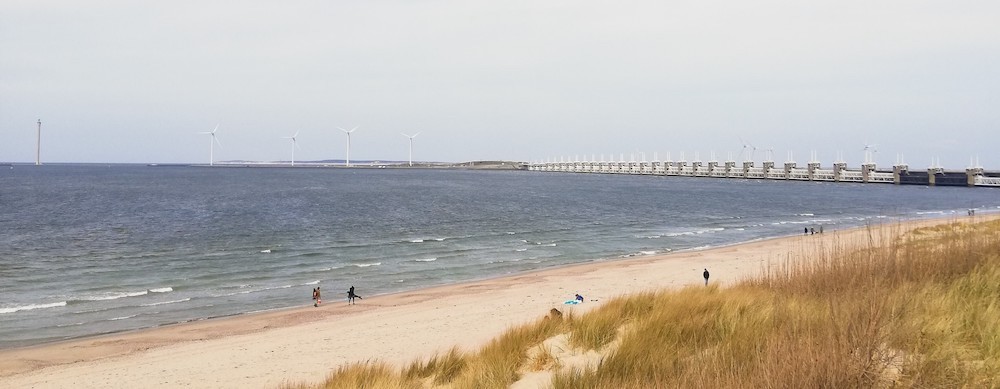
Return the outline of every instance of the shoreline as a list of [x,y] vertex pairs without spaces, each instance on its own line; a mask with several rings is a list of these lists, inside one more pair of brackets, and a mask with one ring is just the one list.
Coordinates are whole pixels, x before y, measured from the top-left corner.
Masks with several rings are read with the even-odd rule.
[[[319,381],[337,365],[377,358],[396,364],[442,352],[454,346],[471,350],[500,334],[506,328],[543,317],[552,307],[580,314],[618,296],[653,289],[673,289],[701,283],[701,267],[712,269],[713,283],[728,284],[759,273],[767,266],[830,243],[839,244],[871,228],[907,230],[928,225],[997,219],[999,214],[985,213],[971,217],[944,215],[934,218],[895,220],[842,229],[829,229],[823,234],[781,236],[725,245],[625,258],[607,258],[482,279],[372,296],[351,307],[337,298],[317,308],[307,305],[219,317],[0,350],[0,377],[18,386],[62,386],[105,387],[126,381],[144,387],[189,385],[218,387],[277,386],[284,382]],[[589,302],[577,306],[561,305],[577,291],[585,296]]]
[[[671,250],[641,255],[625,254],[594,258],[582,259],[577,262],[558,264],[514,273],[496,274],[443,284],[421,286],[416,288],[377,294],[372,294],[371,297],[388,296],[404,293],[412,293],[427,289],[487,281],[522,275],[590,264],[635,260],[645,258],[652,258],[677,253],[686,253],[710,250],[745,244],[797,236],[802,236],[796,233],[767,237],[759,237],[744,241]],[[10,347],[0,347],[0,357],[4,352],[51,346],[56,346],[63,343],[80,341],[97,338],[125,335],[135,332],[154,330],[175,326],[200,323],[208,321],[241,318],[254,315],[301,309],[304,305],[288,306],[213,316],[201,317],[180,321],[157,324],[152,326],[76,336],[62,339],[49,340],[34,344],[21,345]],[[830,228],[830,232],[847,229],[860,228],[864,226],[849,226],[840,229],[836,228]],[[924,220],[928,218],[896,219],[902,222],[917,220]],[[4,376],[4,369],[0,358],[0,377]]]
[[[514,273],[500,274],[443,284],[422,286],[417,288],[371,295],[371,297],[390,296],[398,294],[417,292],[428,289],[488,281],[510,277],[598,263],[604,263],[653,258],[678,253],[688,253],[718,249],[734,246],[798,236],[803,236],[797,232],[784,235],[754,238],[749,240],[717,245],[703,246],[664,251],[646,255],[637,255],[627,254],[587,259],[583,259],[578,262],[560,264]],[[244,318],[253,315],[266,314],[301,309],[305,306],[295,305],[198,318],[174,322],[158,324],[152,326],[77,336],[61,339],[44,341],[40,343],[23,345],[5,348],[0,347],[0,357],[5,353],[14,351],[55,346],[65,343],[84,341],[89,339],[110,337],[183,325],[195,324],[209,321]],[[891,220],[904,223],[914,221],[939,219],[952,216],[944,215],[930,218],[888,219],[872,219],[877,221],[882,220]],[[842,228],[829,228],[830,232],[862,228],[866,226],[849,226]],[[3,359],[0,358],[0,378],[4,376]]]

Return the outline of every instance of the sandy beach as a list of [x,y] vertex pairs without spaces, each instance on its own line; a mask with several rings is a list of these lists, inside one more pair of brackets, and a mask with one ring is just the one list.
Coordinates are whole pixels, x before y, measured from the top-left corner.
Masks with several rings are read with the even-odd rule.
[[[318,308],[311,307],[310,288],[302,288],[303,307],[194,322],[18,349],[0,351],[0,386],[24,388],[156,387],[273,388],[287,382],[318,382],[338,365],[365,360],[380,360],[399,365],[456,347],[473,350],[508,328],[543,317],[551,308],[582,313],[614,297],[647,290],[703,284],[702,272],[706,267],[711,273],[711,282],[725,285],[759,273],[763,268],[835,247],[859,247],[900,231],[937,223],[983,221],[998,215],[958,217],[885,224],[813,235],[796,235],[704,250],[594,262],[486,280],[437,287],[388,295],[366,297],[355,305],[346,305],[346,285],[322,285],[324,304]],[[576,292],[586,297],[582,305],[564,305]],[[356,285],[359,294],[365,297],[365,285]]]

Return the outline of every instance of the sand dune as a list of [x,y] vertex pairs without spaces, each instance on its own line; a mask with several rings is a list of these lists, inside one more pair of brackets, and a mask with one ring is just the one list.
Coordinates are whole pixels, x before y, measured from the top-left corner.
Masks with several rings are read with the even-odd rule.
[[[953,218],[890,224],[804,236],[800,235],[717,248],[583,264],[493,279],[365,298],[356,305],[347,305],[333,289],[325,291],[326,304],[318,308],[311,307],[310,288],[302,288],[303,307],[271,312],[204,321],[18,349],[0,351],[0,381],[4,387],[140,387],[147,388],[187,386],[221,388],[276,387],[284,382],[321,381],[336,366],[352,362],[377,359],[398,365],[457,346],[473,350],[509,327],[543,317],[552,307],[582,313],[613,297],[645,290],[703,284],[702,269],[709,268],[712,282],[727,284],[761,271],[765,266],[834,246],[867,245],[871,237],[880,239],[887,230],[898,231],[937,223],[974,220]],[[581,305],[564,305],[577,292],[587,300]],[[975,216],[979,221],[998,216]],[[364,296],[364,285],[358,285],[358,292]]]

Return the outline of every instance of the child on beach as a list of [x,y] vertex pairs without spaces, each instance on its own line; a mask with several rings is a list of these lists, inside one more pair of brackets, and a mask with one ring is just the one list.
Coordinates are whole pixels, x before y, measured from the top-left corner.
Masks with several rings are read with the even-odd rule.
[[362,297],[358,295],[355,294],[355,290],[354,286],[351,286],[348,292],[348,303],[350,304],[354,304],[355,302],[355,298],[360,299],[362,299]]

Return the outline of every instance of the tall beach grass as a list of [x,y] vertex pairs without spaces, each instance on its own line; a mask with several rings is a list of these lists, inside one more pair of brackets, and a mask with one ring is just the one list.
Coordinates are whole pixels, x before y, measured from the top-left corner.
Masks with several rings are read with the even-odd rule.
[[[612,300],[585,315],[547,318],[509,330],[477,352],[465,353],[455,350],[395,369],[374,361],[341,367],[321,387],[414,388],[418,387],[503,388],[515,383],[528,369],[553,369],[550,388],[690,387],[695,388],[766,388],[975,387],[1000,387],[1000,221],[971,224],[953,223],[904,232],[892,225],[869,227],[864,244],[834,240],[801,258],[790,258],[730,287],[703,286],[636,294]],[[528,351],[559,334],[568,334],[570,346],[583,350],[599,350],[604,356],[593,368],[560,368],[559,355],[530,356]]]

